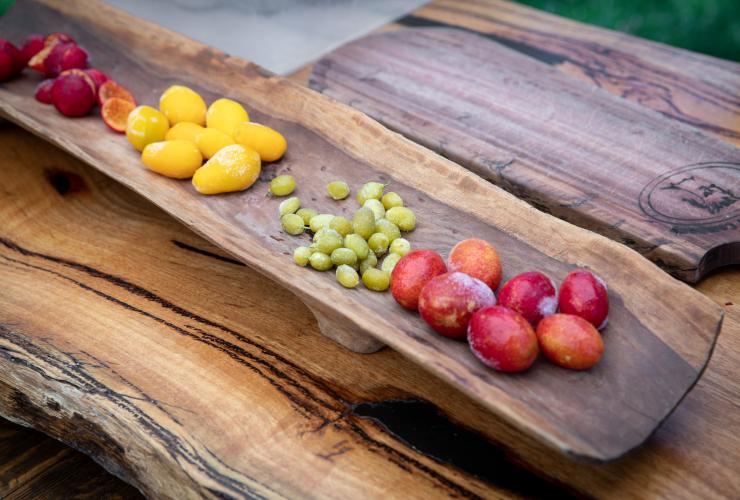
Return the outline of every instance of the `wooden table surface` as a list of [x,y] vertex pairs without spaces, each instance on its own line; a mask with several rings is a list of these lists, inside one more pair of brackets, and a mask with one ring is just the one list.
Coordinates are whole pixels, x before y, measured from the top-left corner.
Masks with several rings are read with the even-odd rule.
[[[646,445],[618,461],[603,465],[568,462],[493,418],[489,413],[389,349],[370,356],[348,353],[320,335],[311,313],[295,297],[233,260],[136,195],[29,134],[6,124],[0,128],[0,146],[6,155],[0,175],[0,197],[10,201],[13,216],[0,220],[0,282],[10,284],[0,292],[1,336],[15,334],[19,318],[34,318],[34,325],[77,335],[97,335],[109,328],[133,328],[156,331],[205,319],[239,334],[252,362],[243,379],[244,389],[254,395],[255,409],[239,417],[252,427],[270,429],[269,433],[256,433],[260,441],[231,444],[242,448],[251,476],[278,495],[346,496],[359,491],[368,496],[406,495],[503,496],[585,495],[590,496],[736,497],[740,492],[737,464],[740,460],[740,378],[737,367],[740,360],[740,268],[716,272],[698,285],[698,289],[726,308],[725,323],[709,367],[696,387]],[[438,1],[417,11],[406,23],[427,19],[481,31],[520,32],[526,26],[539,37],[567,35],[591,48],[618,48],[662,64],[664,78],[682,82],[688,72],[711,78],[713,59],[581,25],[500,1]],[[703,129],[734,143],[740,135],[740,118],[726,107],[691,99],[676,107]],[[70,429],[47,417],[38,426],[92,456],[114,472],[124,476],[93,438],[96,429]],[[112,375],[127,367],[110,367],[84,353],[69,352],[69,362],[81,370],[105,370]],[[0,396],[6,405],[29,405],[23,393],[0,381]],[[566,70],[588,75],[588,60]],[[120,388],[124,397],[136,397],[135,388]],[[165,403],[177,406],[176,395]]]

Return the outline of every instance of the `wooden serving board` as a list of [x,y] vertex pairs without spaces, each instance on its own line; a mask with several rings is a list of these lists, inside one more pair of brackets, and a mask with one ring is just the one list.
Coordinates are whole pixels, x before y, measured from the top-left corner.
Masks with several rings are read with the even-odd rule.
[[716,267],[740,262],[740,149],[639,105],[563,74],[557,69],[478,34],[447,28],[421,28],[371,35],[341,47],[315,64],[310,86],[369,114],[390,128],[430,148],[548,212],[630,246],[681,279],[694,282]]
[[[162,90],[174,82],[190,85],[210,100],[224,95],[245,103],[254,119],[282,131],[289,141],[289,152],[279,164],[266,166],[261,180],[247,192],[206,198],[196,194],[189,182],[174,182],[143,169],[137,154],[122,137],[109,132],[98,117],[69,120],[31,97],[37,79],[31,75],[0,85],[1,113],[140,193],[197,232],[300,297],[316,315],[324,334],[376,339],[364,347],[372,351],[382,341],[473,398],[507,422],[553,448],[573,456],[604,460],[616,457],[644,441],[692,387],[706,365],[721,324],[722,311],[715,303],[664,273],[630,249],[541,212],[456,165],[390,131],[355,110],[238,60],[102,4],[79,1],[61,3],[19,2],[0,23],[3,35],[16,39],[29,32],[67,31],[92,53],[95,63],[133,90],[141,103],[155,103]],[[417,316],[399,308],[390,296],[361,289],[348,291],[338,286],[330,273],[318,273],[293,265],[290,254],[299,239],[282,234],[276,215],[278,201],[265,197],[267,179],[285,171],[297,176],[298,194],[308,204],[325,211],[351,210],[351,203],[336,205],[323,194],[327,181],[342,177],[354,187],[368,180],[386,180],[419,214],[419,226],[410,238],[416,248],[432,248],[445,254],[456,241],[473,235],[487,239],[500,249],[507,277],[536,268],[559,280],[576,267],[592,268],[610,284],[611,323],[604,335],[607,355],[590,373],[568,372],[541,360],[525,375],[505,376],[488,370],[475,359],[464,344],[442,338],[426,328]],[[240,297],[222,297],[224,303],[238,303]]]

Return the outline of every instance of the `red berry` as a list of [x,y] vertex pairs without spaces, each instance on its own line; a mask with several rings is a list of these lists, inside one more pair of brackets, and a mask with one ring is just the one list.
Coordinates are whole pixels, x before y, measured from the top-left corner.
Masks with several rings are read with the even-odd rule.
[[36,88],[35,95],[36,100],[45,104],[52,104],[52,88],[55,80],[50,78],[42,81],[38,84]]
[[419,294],[426,283],[434,277],[447,271],[444,261],[438,253],[430,250],[415,250],[401,258],[392,272],[390,288],[394,299],[405,308],[414,310],[418,309]]
[[560,312],[579,316],[590,322],[599,330],[604,328],[608,321],[609,302],[607,289],[603,280],[589,271],[579,270],[568,274],[561,284],[558,301]]
[[20,64],[21,56],[20,51],[10,42],[4,39],[0,39],[0,81],[5,81],[19,74],[23,68]]
[[86,114],[91,110],[95,103],[95,98],[94,85],[89,77],[80,71],[81,73],[71,72],[63,74],[56,78],[52,86],[52,101],[56,108],[65,116],[74,117],[82,116]]
[[90,68],[83,70],[93,79],[96,89],[96,93],[102,84],[109,80],[109,78],[106,74],[99,70],[95,68]]
[[576,370],[583,370],[593,367],[600,359],[604,350],[604,346],[601,336],[591,323],[578,316],[566,314],[556,314],[544,318],[537,327],[536,334],[543,353],[550,361],[560,366]]
[[439,275],[429,280],[422,290],[419,296],[419,311],[423,319],[436,331],[444,336],[457,339],[465,337],[470,318],[475,311],[483,307],[495,305],[496,299],[491,289],[482,281],[460,272],[453,272]]
[[557,308],[556,288],[550,278],[539,272],[525,272],[514,277],[504,284],[498,294],[498,303],[519,313],[535,328],[542,318],[555,313]]
[[52,49],[44,61],[44,66],[45,72],[48,77],[53,77],[58,75],[63,71],[71,69],[82,69],[87,67],[87,62],[88,56],[85,50],[73,43],[58,43]]
[[20,61],[24,67],[25,67],[33,56],[34,56],[44,48],[44,44],[45,36],[38,34],[33,34],[28,36],[20,50]]
[[534,331],[529,323],[524,317],[508,308],[501,306],[492,306],[479,309],[472,315],[468,327],[468,339],[472,352],[486,365],[496,370],[504,372],[519,372],[528,369],[534,362],[538,354],[538,342]]
[[459,242],[453,247],[448,260],[448,266],[450,271],[459,271],[481,280],[494,290],[498,287],[501,279],[502,270],[499,256],[495,248],[491,244],[481,239],[473,238]]

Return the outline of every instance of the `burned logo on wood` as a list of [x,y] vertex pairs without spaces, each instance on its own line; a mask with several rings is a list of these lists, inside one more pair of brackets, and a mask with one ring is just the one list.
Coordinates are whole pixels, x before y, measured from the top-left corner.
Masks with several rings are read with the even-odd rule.
[[733,230],[740,230],[740,163],[718,162],[708,162],[683,167],[658,176],[646,185],[641,192],[639,200],[640,209],[651,219],[669,224],[675,233],[712,233]]

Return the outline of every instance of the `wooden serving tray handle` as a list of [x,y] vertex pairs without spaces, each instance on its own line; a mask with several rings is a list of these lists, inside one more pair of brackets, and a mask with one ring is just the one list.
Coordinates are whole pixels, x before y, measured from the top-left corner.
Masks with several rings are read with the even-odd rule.
[[[314,311],[325,332],[358,350],[371,351],[384,343],[468,395],[514,427],[565,454],[597,460],[611,460],[643,442],[689,391],[706,365],[722,322],[722,311],[713,301],[669,276],[627,247],[547,215],[455,164],[389,130],[356,110],[239,60],[128,15],[101,2],[67,1],[18,2],[0,21],[0,31],[15,40],[30,32],[69,32],[93,55],[94,63],[132,90],[141,103],[154,104],[162,90],[175,82],[193,87],[208,101],[225,96],[245,103],[253,119],[281,131],[290,143],[286,156],[278,163],[265,166],[261,179],[246,192],[210,197],[198,196],[190,183],[164,178],[142,168],[139,156],[121,136],[111,133],[97,116],[69,120],[32,98],[39,77],[29,74],[0,85],[0,113],[136,191],[232,255],[302,298]],[[325,195],[326,182],[340,178],[355,187],[370,180],[388,182],[419,215],[417,229],[408,237],[416,248],[431,248],[445,255],[457,241],[475,235],[497,246],[504,262],[504,279],[534,268],[559,281],[575,268],[588,268],[602,276],[609,285],[611,308],[609,329],[603,334],[607,355],[589,372],[570,372],[540,360],[525,374],[508,377],[485,368],[463,343],[444,338],[429,330],[417,315],[400,308],[388,293],[342,289],[330,273],[318,273],[292,264],[291,251],[310,237],[294,238],[282,232],[277,215],[279,201],[265,196],[268,180],[279,173],[294,173],[299,185],[297,192],[306,206],[349,215],[356,207],[350,202],[338,204]],[[210,298],[237,304],[243,297]],[[364,342],[357,335],[371,335],[379,344]]]

